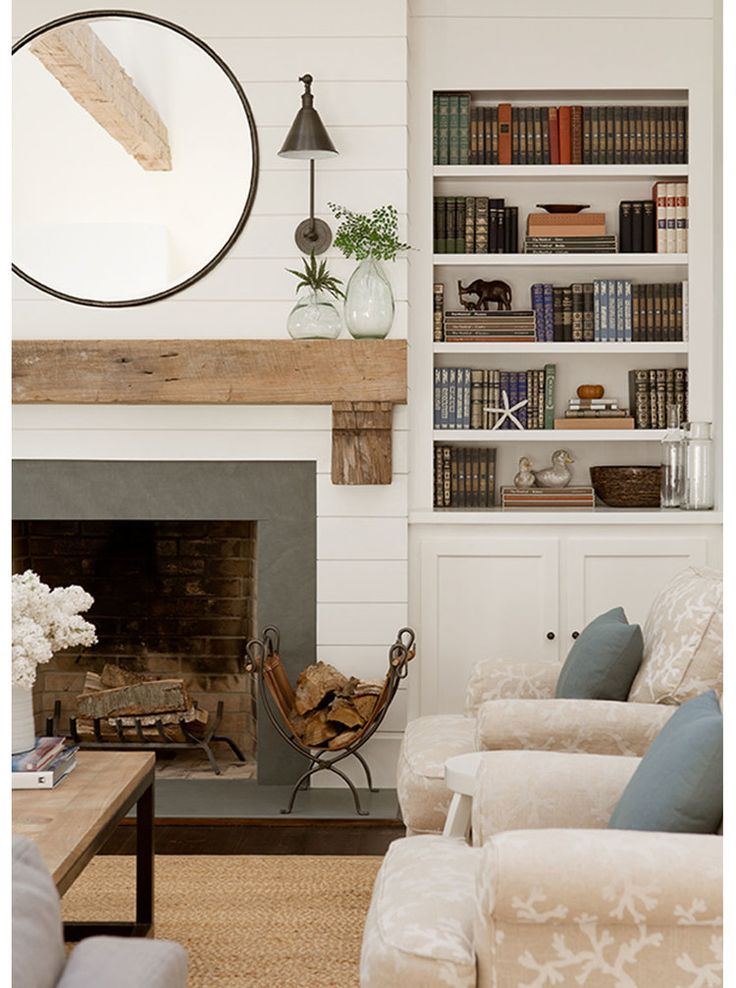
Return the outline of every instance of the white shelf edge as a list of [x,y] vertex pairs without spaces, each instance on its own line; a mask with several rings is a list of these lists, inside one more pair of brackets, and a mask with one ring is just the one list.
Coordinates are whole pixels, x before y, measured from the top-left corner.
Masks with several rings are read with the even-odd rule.
[[495,525],[504,524],[527,525],[573,524],[600,525],[696,525],[701,524],[722,525],[724,513],[717,511],[666,511],[658,509],[614,509],[597,507],[593,510],[584,511],[564,510],[553,511],[537,510],[503,510],[499,508],[482,511],[445,510],[441,511],[410,511],[409,524],[438,525]]
[[633,178],[688,177],[690,167],[686,164],[646,164],[624,165],[619,164],[549,165],[433,165],[433,178],[498,178],[502,179],[521,178],[587,178],[618,179]]
[[616,353],[620,355],[654,353],[688,353],[690,345],[686,342],[667,342],[653,343],[649,342],[607,343],[561,343],[507,343],[433,343],[433,352],[437,354],[476,354],[545,353],[564,354],[568,356],[595,353]]
[[593,429],[501,430],[449,430],[433,430],[433,440],[438,442],[508,442],[581,442],[620,441],[636,442],[649,441],[661,441],[666,430],[638,429]]
[[577,266],[621,267],[626,266],[683,266],[688,264],[688,255],[679,253],[666,254],[648,253],[585,254],[518,254],[433,254],[433,262],[434,266],[455,266],[459,267],[478,266],[504,267]]

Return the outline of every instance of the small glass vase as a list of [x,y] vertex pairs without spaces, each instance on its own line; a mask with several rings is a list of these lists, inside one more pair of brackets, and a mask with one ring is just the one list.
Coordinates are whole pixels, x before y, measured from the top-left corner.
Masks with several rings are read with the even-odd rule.
[[12,706],[12,755],[32,750],[35,746],[36,739],[33,708],[33,690],[12,684],[11,702]]
[[388,335],[394,319],[395,305],[391,285],[380,263],[372,255],[360,262],[350,278],[346,289],[345,312],[345,322],[352,337],[356,339],[383,339]]
[[342,318],[332,296],[325,292],[316,292],[309,290],[303,292],[299,297],[296,304],[289,314],[287,322],[287,329],[291,337],[296,340],[313,339],[337,339],[342,331]]

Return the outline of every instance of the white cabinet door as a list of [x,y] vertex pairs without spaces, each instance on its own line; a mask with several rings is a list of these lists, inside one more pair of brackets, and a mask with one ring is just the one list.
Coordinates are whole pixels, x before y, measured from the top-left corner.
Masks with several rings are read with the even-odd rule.
[[471,667],[477,659],[497,657],[512,660],[558,660],[559,622],[559,540],[555,538],[499,538],[481,538],[426,539],[421,546],[421,583],[417,673],[420,681],[420,713],[425,714],[444,712],[462,712],[466,684]]
[[641,538],[624,536],[607,538],[573,538],[566,541],[562,564],[561,596],[564,628],[561,650],[563,657],[572,642],[574,633],[579,631],[596,616],[615,606],[623,606],[630,622],[643,625],[653,599],[663,585],[677,573],[689,565],[706,565],[709,540],[698,537]]

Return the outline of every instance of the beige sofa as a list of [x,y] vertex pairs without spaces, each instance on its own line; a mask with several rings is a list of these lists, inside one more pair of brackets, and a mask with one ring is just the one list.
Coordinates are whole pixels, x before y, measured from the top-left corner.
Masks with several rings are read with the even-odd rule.
[[361,960],[361,988],[498,988],[505,985],[526,988],[583,984],[588,988],[624,985],[665,988],[721,985],[722,960],[722,838],[718,836],[607,830],[605,824],[640,759],[626,756],[506,750],[483,755],[473,812],[474,845],[435,835],[404,838],[392,843],[377,877],[365,928]]
[[424,716],[408,724],[399,756],[397,790],[407,834],[441,833],[451,797],[444,783],[444,763],[451,756],[478,750],[532,749],[641,756],[677,705],[709,688],[722,693],[722,575],[713,569],[690,567],[677,574],[654,599],[643,630],[645,656],[626,702],[553,699],[560,668],[556,663],[538,662],[513,663],[494,659],[477,662],[468,681],[464,714]]

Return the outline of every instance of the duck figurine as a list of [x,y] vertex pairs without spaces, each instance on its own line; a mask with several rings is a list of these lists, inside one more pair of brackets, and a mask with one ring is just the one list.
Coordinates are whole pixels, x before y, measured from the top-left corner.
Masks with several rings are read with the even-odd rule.
[[568,466],[576,461],[566,449],[557,449],[552,456],[552,466],[534,472],[537,485],[543,488],[565,488],[570,482],[573,476]]
[[514,484],[515,488],[523,490],[535,486],[535,478],[534,473],[531,468],[532,462],[528,457],[524,456],[519,459],[519,471],[514,478]]

